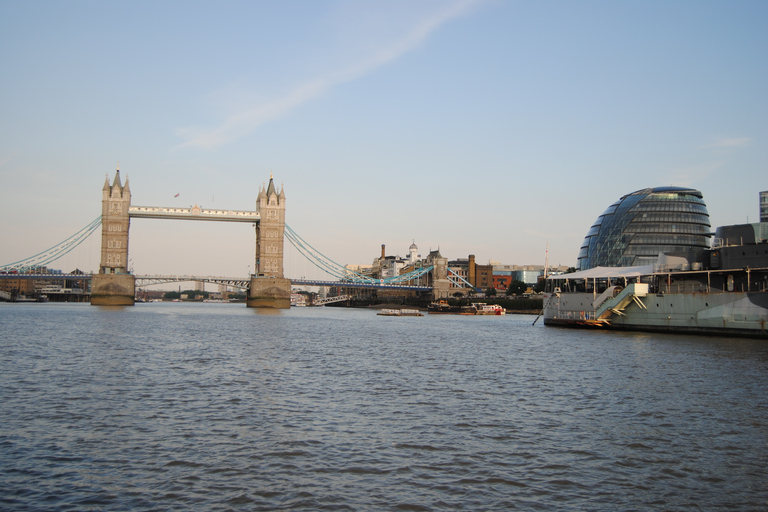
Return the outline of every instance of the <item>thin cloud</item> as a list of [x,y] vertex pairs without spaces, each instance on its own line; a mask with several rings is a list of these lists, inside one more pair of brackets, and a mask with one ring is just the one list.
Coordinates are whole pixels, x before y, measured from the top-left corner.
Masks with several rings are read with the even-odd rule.
[[451,5],[418,24],[403,37],[365,59],[342,70],[327,76],[310,80],[300,85],[284,96],[265,103],[249,107],[231,116],[217,127],[210,129],[196,127],[180,128],[176,130],[178,136],[187,140],[176,147],[196,147],[206,149],[212,149],[233,141],[249,133],[268,122],[279,118],[303,104],[324,94],[333,87],[360,78],[389,63],[420,46],[428,37],[446,23],[468,13],[472,7],[486,0],[462,0]]
[[752,138],[746,137],[742,137],[740,138],[722,138],[717,140],[713,143],[704,147],[709,148],[731,148],[746,147],[750,145]]
[[14,152],[9,155],[1,157],[0,158],[0,167],[4,166],[11,161],[16,154],[16,152]]
[[[671,179],[668,185],[683,186],[687,186],[691,187],[726,167],[733,152],[731,151],[740,148],[748,147],[751,143],[753,139],[749,137],[721,137],[710,144],[700,147],[704,150],[713,150],[707,152],[708,157],[707,163],[692,164],[688,166],[670,169],[665,174],[665,178]],[[714,155],[718,159],[711,160]]]
[[672,169],[669,172],[665,173],[665,177],[669,177],[672,180],[667,184],[675,186],[682,186],[691,187],[696,185],[694,184],[707,178],[725,166],[725,161],[714,161],[703,164],[693,165],[687,167]]

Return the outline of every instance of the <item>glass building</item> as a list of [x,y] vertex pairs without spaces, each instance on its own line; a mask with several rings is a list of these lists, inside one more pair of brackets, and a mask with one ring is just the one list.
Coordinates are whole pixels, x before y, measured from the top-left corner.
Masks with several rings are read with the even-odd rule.
[[655,264],[659,254],[667,252],[694,251],[709,248],[710,227],[709,216],[702,194],[698,190],[678,187],[658,187],[640,190],[624,196],[610,206],[598,218],[587,234],[581,247],[578,258],[579,269],[584,270],[599,266],[629,266]]

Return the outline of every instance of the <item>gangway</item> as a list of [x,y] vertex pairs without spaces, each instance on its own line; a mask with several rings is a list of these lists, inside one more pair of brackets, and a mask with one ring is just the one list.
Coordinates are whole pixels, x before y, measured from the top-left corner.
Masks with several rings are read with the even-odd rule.
[[630,283],[614,297],[605,300],[595,311],[595,318],[599,320],[607,319],[613,314],[624,316],[623,310],[632,302],[642,309],[648,309],[640,298],[647,296],[649,288],[648,283]]

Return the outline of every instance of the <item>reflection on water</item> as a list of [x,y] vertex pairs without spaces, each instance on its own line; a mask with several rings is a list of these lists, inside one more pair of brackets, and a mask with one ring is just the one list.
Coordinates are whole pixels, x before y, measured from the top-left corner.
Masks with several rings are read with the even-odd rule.
[[54,510],[508,510],[764,510],[768,504],[768,371],[768,344],[755,340],[578,331],[531,326],[532,316],[472,317],[457,316],[381,317],[375,311],[328,308],[253,310],[240,305],[151,303],[121,309],[62,304],[0,304],[1,337],[0,508]]
[[264,308],[248,308],[248,310],[259,316],[280,316],[287,312],[282,309]]

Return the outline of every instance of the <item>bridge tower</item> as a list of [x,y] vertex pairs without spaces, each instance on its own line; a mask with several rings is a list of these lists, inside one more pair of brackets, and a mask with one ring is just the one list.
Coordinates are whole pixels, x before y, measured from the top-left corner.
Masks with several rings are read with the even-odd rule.
[[286,199],[283,185],[278,193],[271,174],[267,188],[260,187],[257,199],[256,208],[260,215],[260,219],[256,226],[256,239],[255,272],[251,277],[251,284],[247,302],[248,307],[290,308],[291,281],[284,278],[283,265]]
[[433,270],[430,273],[429,281],[433,289],[432,296],[433,300],[448,298],[450,294],[450,282],[447,277],[448,271],[448,259],[441,256],[439,249],[435,251],[431,251],[427,258],[427,264],[433,266]]
[[135,283],[135,277],[129,274],[128,265],[129,215],[129,209],[131,201],[131,194],[128,180],[122,185],[118,166],[112,185],[109,184],[108,175],[102,189],[102,234],[100,266],[98,274],[93,276],[91,286],[91,305],[134,305]]

